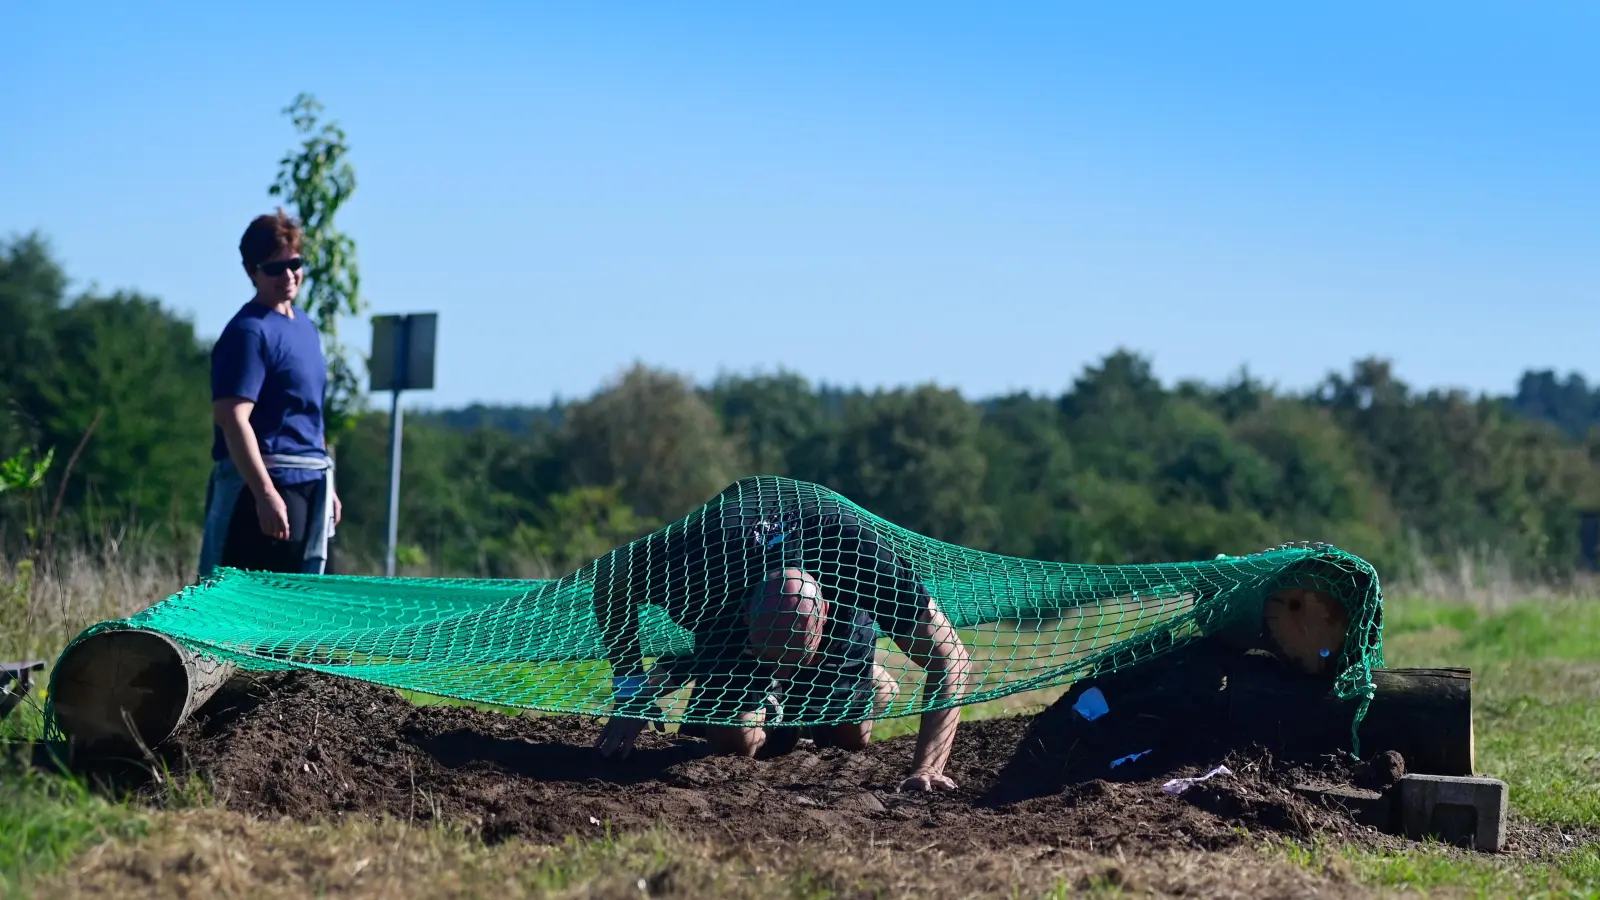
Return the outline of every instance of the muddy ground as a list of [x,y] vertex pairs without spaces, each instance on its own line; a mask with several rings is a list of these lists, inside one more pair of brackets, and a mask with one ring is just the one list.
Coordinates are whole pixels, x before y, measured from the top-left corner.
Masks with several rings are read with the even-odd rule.
[[[459,707],[412,705],[392,691],[355,681],[295,672],[237,677],[160,749],[173,771],[201,773],[230,808],[249,813],[307,821],[379,813],[416,822],[449,821],[494,841],[516,836],[545,841],[663,825],[687,834],[739,841],[843,841],[911,849],[974,850],[1001,846],[1044,845],[1091,851],[1229,848],[1249,839],[1244,829],[1306,839],[1319,835],[1343,841],[1392,841],[1340,810],[1328,808],[1290,789],[1302,781],[1349,782],[1352,774],[1332,759],[1282,762],[1261,751],[1232,751],[1162,772],[1138,772],[1134,765],[1109,778],[1066,779],[1049,763],[1064,705],[1038,715],[963,723],[947,772],[960,789],[931,795],[896,791],[913,755],[915,736],[884,740],[859,753],[802,746],[770,761],[711,756],[701,740],[647,730],[629,760],[604,760],[591,748],[601,722],[579,716],[511,716]],[[1175,796],[1159,789],[1170,777],[1202,774],[1219,762],[1233,770]]]

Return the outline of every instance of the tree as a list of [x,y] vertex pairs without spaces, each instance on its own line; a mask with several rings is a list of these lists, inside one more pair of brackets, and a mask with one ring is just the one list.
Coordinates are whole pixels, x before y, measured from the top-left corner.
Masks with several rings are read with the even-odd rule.
[[85,294],[65,302],[66,275],[40,236],[30,234],[0,251],[0,455],[9,456],[26,446],[54,452],[58,461],[39,493],[49,498],[47,524],[55,525],[58,498],[61,525],[94,521],[110,526],[138,525],[145,531],[186,532],[199,522],[210,441],[206,355],[190,324],[153,299],[128,291],[105,296]]
[[955,391],[926,386],[849,397],[846,403],[830,487],[876,513],[911,530],[933,538],[976,547],[988,546],[995,532],[995,515],[983,500],[986,462],[978,442],[980,414]]
[[1525,416],[1552,422],[1572,437],[1581,440],[1592,426],[1600,421],[1600,387],[1592,391],[1583,376],[1577,373],[1570,373],[1563,379],[1558,379],[1553,369],[1525,371],[1519,382],[1517,393],[1507,402],[1511,409]]
[[551,496],[547,505],[531,523],[518,525],[510,537],[510,546],[518,557],[541,565],[548,577],[557,577],[659,527],[660,522],[638,516],[621,498],[617,487],[586,486]]
[[165,310],[157,301],[133,293],[118,293],[108,297],[84,296],[57,313],[51,325],[59,359],[57,370],[37,385],[35,414],[53,447],[73,448],[94,424],[94,431],[73,471],[65,496],[81,514],[90,510],[146,525],[169,518],[192,523],[199,521],[212,436],[209,422],[208,357],[189,322]]
[[1222,511],[1264,510],[1275,488],[1275,473],[1270,463],[1247,444],[1239,441],[1219,416],[1192,400],[1175,400],[1163,406],[1153,424],[1160,438],[1153,448],[1158,465],[1155,484],[1163,500],[1183,499],[1197,502]]
[[0,399],[27,404],[31,385],[43,374],[54,370],[53,350],[50,322],[66,298],[66,274],[52,255],[48,243],[35,232],[16,239],[0,248]]
[[284,156],[269,195],[284,198],[294,207],[294,214],[304,230],[302,254],[306,262],[304,286],[299,301],[322,333],[328,364],[326,429],[330,445],[348,432],[363,395],[347,348],[338,340],[339,317],[360,315],[367,307],[359,291],[360,279],[353,239],[337,229],[333,218],[356,189],[355,171],[349,162],[345,131],[334,122],[321,122],[319,116],[324,106],[304,92],[284,111],[303,138],[301,145]]
[[774,375],[738,376],[724,375],[715,380],[707,393],[707,399],[718,413],[731,436],[743,443],[747,460],[754,474],[787,475],[804,478],[811,476],[806,451],[809,444],[827,429],[827,418],[820,397],[800,375],[781,371]]
[[1105,358],[1099,366],[1088,366],[1069,391],[1060,398],[1063,426],[1080,466],[1107,476],[1148,482],[1156,477],[1157,462],[1153,451],[1159,440],[1156,418],[1170,397],[1152,373],[1148,359],[1120,349]]
[[1074,459],[1071,448],[1064,435],[1058,405],[1049,399],[1019,394],[999,398],[984,404],[979,441],[986,460],[985,502],[996,511],[998,529],[993,549],[1009,555],[1066,561],[1061,519],[1070,514],[1070,490]]
[[568,409],[561,431],[562,456],[568,461],[576,485],[618,486],[623,502],[644,517],[670,522],[698,507],[739,477],[745,467],[735,442],[726,436],[716,415],[685,378],[637,364],[595,396]]

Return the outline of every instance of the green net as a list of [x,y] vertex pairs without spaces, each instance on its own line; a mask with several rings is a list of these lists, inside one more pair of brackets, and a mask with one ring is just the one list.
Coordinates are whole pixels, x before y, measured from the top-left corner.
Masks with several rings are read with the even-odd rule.
[[1320,591],[1341,603],[1350,623],[1339,641],[1322,652],[1334,691],[1345,700],[1371,696],[1371,668],[1382,665],[1381,596],[1376,575],[1365,561],[1326,545],[1289,545],[1251,555],[1155,565],[1099,566],[1044,562],[975,551],[912,533],[817,485],[773,477],[741,479],[687,517],[552,580],[418,579],[270,574],[227,569],[129,618],[96,625],[77,639],[111,628],[160,631],[195,651],[246,669],[306,669],[457,700],[535,710],[717,724],[819,725],[880,719],[989,700],[1134,666],[1205,636],[1258,644],[1266,599],[1289,587]]

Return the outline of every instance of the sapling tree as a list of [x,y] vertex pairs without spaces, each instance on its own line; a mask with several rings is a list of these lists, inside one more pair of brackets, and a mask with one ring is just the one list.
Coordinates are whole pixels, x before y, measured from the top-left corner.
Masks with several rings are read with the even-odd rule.
[[323,105],[309,94],[301,93],[284,111],[303,140],[280,160],[278,174],[268,193],[287,202],[303,228],[304,282],[298,303],[312,318],[323,337],[328,364],[328,386],[324,421],[330,446],[349,430],[363,399],[351,351],[340,342],[338,328],[341,316],[358,316],[368,307],[360,292],[360,279],[354,240],[335,226],[335,215],[355,191],[356,180],[345,132],[336,122],[322,120]]

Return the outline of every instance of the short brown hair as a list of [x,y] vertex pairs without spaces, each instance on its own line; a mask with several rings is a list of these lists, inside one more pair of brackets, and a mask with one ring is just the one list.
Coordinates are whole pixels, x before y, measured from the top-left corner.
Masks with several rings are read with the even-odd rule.
[[247,271],[253,271],[256,266],[282,250],[298,253],[301,247],[302,233],[300,225],[279,207],[275,214],[266,214],[256,217],[249,225],[242,236],[239,247],[242,262]]

